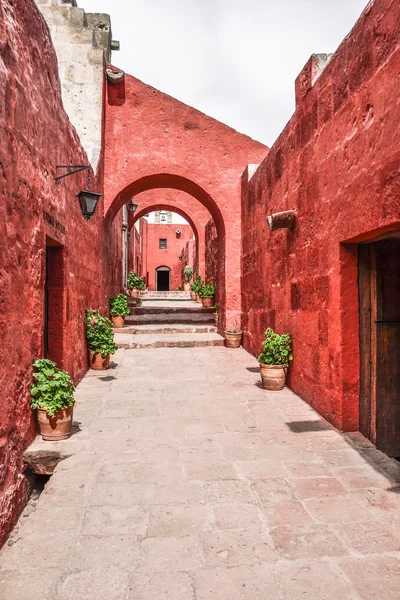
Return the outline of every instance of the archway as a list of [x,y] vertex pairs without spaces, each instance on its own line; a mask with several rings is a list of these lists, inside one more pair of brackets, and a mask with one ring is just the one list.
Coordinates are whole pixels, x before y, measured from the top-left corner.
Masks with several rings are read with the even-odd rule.
[[[105,219],[105,225],[109,228],[118,211],[133,197],[150,190],[159,189],[172,189],[185,192],[205,207],[214,221],[217,234],[217,241],[215,249],[217,267],[214,284],[216,285],[216,300],[221,308],[221,321],[225,322],[226,294],[227,285],[225,260],[226,252],[226,233],[224,220],[220,209],[210,194],[195,182],[181,176],[163,173],[159,173],[143,177],[131,183],[121,190],[109,206]],[[230,313],[230,319],[234,316],[238,318],[240,314],[240,294],[236,293],[229,296],[230,306],[227,307]],[[198,230],[187,211],[180,209],[180,213],[192,226],[198,237]],[[239,260],[239,248],[231,236],[229,242],[235,252],[235,259]],[[149,212],[149,207],[140,210],[132,220],[132,224],[142,216]],[[240,272],[233,268],[234,261],[231,261],[233,275],[236,281],[240,282]],[[172,205],[155,204],[152,210],[158,210],[157,206],[170,207],[167,209],[177,212],[176,208]]]
[[171,269],[166,266],[161,266],[156,269],[156,291],[170,291],[171,287]]

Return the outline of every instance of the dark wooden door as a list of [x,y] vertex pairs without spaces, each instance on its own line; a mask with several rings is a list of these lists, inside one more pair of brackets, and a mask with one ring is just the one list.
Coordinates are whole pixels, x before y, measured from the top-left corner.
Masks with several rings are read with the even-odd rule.
[[375,443],[377,447],[390,456],[400,457],[400,242],[396,239],[390,239],[360,246],[359,261],[360,317],[360,342],[361,358],[360,381],[360,431]]

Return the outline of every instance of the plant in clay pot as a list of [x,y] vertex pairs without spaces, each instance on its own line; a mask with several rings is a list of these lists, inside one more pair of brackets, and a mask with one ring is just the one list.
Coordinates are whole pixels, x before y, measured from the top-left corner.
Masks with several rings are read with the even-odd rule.
[[281,390],[285,387],[286,373],[290,361],[293,360],[292,349],[292,339],[290,334],[286,334],[280,335],[276,333],[269,327],[265,332],[265,339],[262,345],[262,350],[258,359],[263,387],[268,390]]
[[196,279],[192,284],[190,289],[194,292],[196,301],[201,302],[201,297],[200,293],[204,285],[204,281],[200,275],[196,278]]
[[226,347],[231,348],[236,348],[240,347],[242,338],[242,330],[238,328],[236,322],[233,326],[224,331],[225,343]]
[[192,278],[193,274],[193,267],[186,265],[184,269],[184,280],[185,278],[184,287],[184,291],[187,291],[191,290],[190,282]]
[[214,306],[214,318],[216,327],[218,328],[219,322],[219,307],[218,303],[215,303]]
[[91,309],[87,309],[85,321],[86,329],[86,338],[88,343],[90,362],[90,367],[95,370],[104,370],[109,368],[110,359],[110,355],[116,353],[116,346],[114,342],[114,335],[112,329],[112,322],[107,318],[101,315],[98,311]]
[[125,321],[125,316],[129,315],[130,313],[128,306],[127,298],[125,294],[122,293],[115,296],[110,297],[110,312],[112,323],[115,328],[123,328]]
[[71,379],[68,373],[58,368],[53,361],[46,359],[38,359],[33,362],[34,369],[33,374],[34,381],[30,387],[31,403],[32,410],[37,410],[38,422],[42,439],[55,441],[69,438],[71,434],[72,426],[73,407],[75,403],[74,393],[75,388]]
[[213,302],[214,298],[215,290],[214,286],[209,284],[204,284],[200,292],[200,295],[202,299],[202,304],[204,308],[212,308],[213,306]]
[[143,291],[147,288],[143,279],[143,278],[137,275],[133,270],[129,272],[127,282],[128,289],[130,290],[130,294],[132,298],[139,298],[141,291]]

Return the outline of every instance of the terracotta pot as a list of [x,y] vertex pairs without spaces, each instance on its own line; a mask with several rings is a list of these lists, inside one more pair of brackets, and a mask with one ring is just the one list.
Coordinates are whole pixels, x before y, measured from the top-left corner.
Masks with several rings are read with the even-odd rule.
[[132,288],[131,290],[130,288],[130,294],[131,298],[136,298],[140,297],[140,289],[136,288]]
[[38,408],[37,411],[39,427],[43,440],[49,440],[54,441],[68,439],[71,435],[73,411],[73,405],[57,412],[52,416],[48,415],[45,409]]
[[259,363],[260,369],[261,378],[263,385],[264,389],[275,391],[281,390],[284,388],[286,379],[286,368],[282,366],[276,365],[270,365]]
[[109,368],[110,360],[110,355],[105,356],[107,357],[101,357],[103,356],[99,353],[95,353],[89,352],[90,364],[90,368],[94,370],[105,370]]
[[190,292],[190,296],[192,300],[196,300],[196,296],[195,292],[191,291]]
[[214,313],[215,326],[218,328],[219,324],[219,315],[218,313]]
[[125,323],[125,317],[120,315],[116,316],[111,316],[111,318],[113,325],[114,328],[123,328]]
[[226,347],[231,348],[236,348],[240,347],[242,338],[242,332],[238,333],[234,333],[226,331],[224,333],[225,339],[225,343]]
[[197,294],[196,296],[196,300],[198,303],[202,303],[202,299],[200,295]]
[[212,308],[214,304],[214,298],[212,297],[203,297],[202,300],[202,304],[204,308]]
[[187,283],[185,282],[183,287],[184,291],[190,291],[190,283]]

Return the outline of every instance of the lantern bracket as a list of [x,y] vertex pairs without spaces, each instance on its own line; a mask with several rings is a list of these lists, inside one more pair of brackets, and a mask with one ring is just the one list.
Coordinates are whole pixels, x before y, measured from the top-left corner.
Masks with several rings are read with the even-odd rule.
[[57,165],[55,170],[61,169],[65,169],[68,171],[62,175],[56,176],[55,180],[58,185],[62,179],[69,176],[85,170],[87,169],[89,175],[90,171],[90,166],[88,165]]

